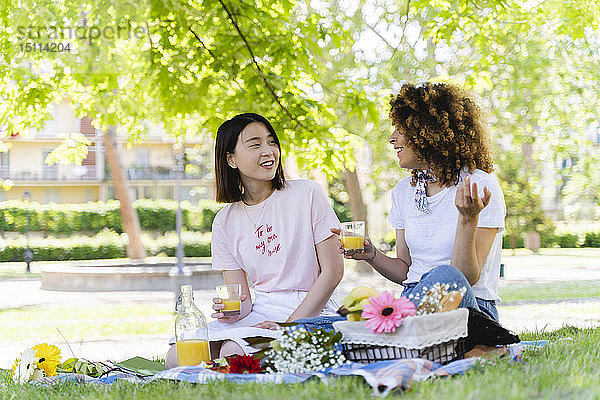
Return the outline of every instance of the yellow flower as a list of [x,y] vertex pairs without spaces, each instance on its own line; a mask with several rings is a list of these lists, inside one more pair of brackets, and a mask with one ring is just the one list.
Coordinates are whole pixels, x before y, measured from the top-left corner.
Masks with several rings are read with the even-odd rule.
[[38,357],[37,366],[40,369],[44,371],[46,376],[52,376],[56,375],[56,371],[57,367],[60,363],[61,354],[59,349],[56,346],[47,344],[48,343],[43,343],[32,347],[36,352],[36,357]]
[[18,357],[15,361],[13,367],[12,365],[11,379],[15,374],[15,372],[18,367],[18,365],[20,361],[20,360]]

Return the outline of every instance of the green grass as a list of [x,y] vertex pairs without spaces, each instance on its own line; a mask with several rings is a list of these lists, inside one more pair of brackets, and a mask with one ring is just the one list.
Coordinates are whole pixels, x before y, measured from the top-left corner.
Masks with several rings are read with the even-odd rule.
[[[105,338],[111,336],[161,334],[171,331],[174,314],[162,304],[143,304],[113,305],[107,307],[81,307],[76,305],[59,307],[24,307],[13,309],[0,309],[0,326],[2,326],[2,341],[12,341],[34,340],[42,337],[46,341],[63,341],[57,329],[69,340]],[[500,289],[500,294],[506,307],[513,307],[506,303],[520,302],[600,297],[600,279],[591,281],[574,281],[539,284],[515,284]]]
[[542,338],[549,339],[554,343],[539,352],[528,354],[522,364],[515,364],[499,359],[494,365],[477,368],[462,376],[416,384],[405,398],[410,399],[433,398],[435,393],[443,393],[445,399],[530,399],[534,398],[553,399],[596,399],[600,397],[600,371],[597,366],[600,362],[600,348],[596,345],[600,339],[600,329],[564,328],[556,332],[521,335],[522,339],[535,339]]
[[595,297],[600,298],[600,280],[586,280],[584,281],[566,281],[537,284],[514,283],[506,287],[500,288],[499,293],[503,303],[512,302],[523,302],[535,300],[537,301],[552,300],[577,299]]
[[0,280],[3,279],[41,279],[41,273],[37,272],[31,272],[27,273],[25,269],[26,269],[24,262],[23,265],[18,267],[13,265],[9,266],[0,266]]
[[111,336],[128,335],[161,334],[171,331],[175,313],[150,305],[137,304],[139,305],[114,305],[107,307],[90,307],[86,308],[74,307],[46,308],[34,308],[0,309],[0,326],[2,326],[2,340],[8,341],[12,340],[19,341],[27,339],[43,338],[47,341],[62,339],[57,329],[67,338],[82,338],[91,339]]
[[332,385],[326,386],[317,381],[313,381],[300,384],[277,385],[273,384],[254,384],[238,385],[227,382],[221,382],[204,385],[196,385],[185,383],[177,383],[161,381],[143,386],[122,382],[107,388],[101,388],[68,384],[61,385],[55,388],[43,388],[27,389],[12,385],[8,387],[2,398],[7,400],[12,399],[16,400],[59,399],[100,399],[104,400],[113,399],[167,399],[172,400],[195,399],[212,399],[217,400],[234,399],[238,400],[257,399],[263,400],[276,399],[280,400],[289,399],[307,400],[316,399],[371,399],[372,389],[360,378],[349,378],[334,382]]
[[[526,353],[523,363],[515,363],[502,359],[498,359],[482,367],[477,367],[463,375],[416,383],[406,392],[395,391],[389,397],[411,400],[441,398],[445,400],[484,399],[595,399],[600,397],[600,371],[597,367],[600,363],[600,329],[581,329],[568,327],[557,331],[521,334],[523,340],[550,339],[553,344],[544,349]],[[272,384],[257,384],[239,385],[225,382],[203,385],[197,385],[161,381],[146,385],[140,385],[123,382],[106,387],[85,386],[66,383],[50,387],[34,387],[20,386],[10,383],[0,389],[0,397],[4,399],[113,399],[133,398],[138,399],[161,399],[166,398],[176,400],[209,398],[214,399],[258,399],[371,399],[372,390],[360,377],[334,379],[327,387],[317,380],[299,384],[276,385]]]

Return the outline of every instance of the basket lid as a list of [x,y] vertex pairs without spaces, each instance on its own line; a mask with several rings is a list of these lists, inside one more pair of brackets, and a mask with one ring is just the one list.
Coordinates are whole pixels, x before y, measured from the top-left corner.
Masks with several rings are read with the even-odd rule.
[[365,325],[365,321],[339,321],[333,323],[334,329],[342,333],[341,343],[364,344],[401,347],[416,349],[420,349],[468,336],[468,325],[469,311],[465,308],[460,308],[456,310],[446,312],[406,317],[400,326],[393,333],[372,333]]

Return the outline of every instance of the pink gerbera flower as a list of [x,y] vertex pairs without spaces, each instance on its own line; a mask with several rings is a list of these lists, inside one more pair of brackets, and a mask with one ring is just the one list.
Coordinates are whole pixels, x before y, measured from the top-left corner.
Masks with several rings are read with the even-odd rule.
[[396,328],[402,324],[404,317],[416,315],[415,305],[410,300],[405,297],[395,298],[392,293],[386,291],[375,297],[370,297],[368,303],[364,305],[361,317],[367,319],[365,326],[374,333],[390,332],[394,332]]

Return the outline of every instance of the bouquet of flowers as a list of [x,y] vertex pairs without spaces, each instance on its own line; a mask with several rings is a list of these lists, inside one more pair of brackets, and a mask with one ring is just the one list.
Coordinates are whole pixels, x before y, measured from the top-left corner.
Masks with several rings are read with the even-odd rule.
[[15,383],[24,383],[47,376],[54,376],[57,372],[57,367],[61,364],[60,360],[61,356],[60,350],[56,346],[43,343],[27,349],[22,352],[13,365],[11,374],[12,378]]
[[266,372],[275,373],[275,372],[292,373],[304,373],[323,370],[327,368],[336,367],[345,363],[346,359],[342,353],[341,349],[336,346],[342,337],[341,333],[322,329],[316,329],[312,331],[308,331],[303,329],[287,329],[279,341],[273,341],[271,349],[265,351]]
[[[457,309],[466,291],[465,287],[458,288],[456,283],[453,284],[451,289],[450,284],[442,284],[438,282],[434,284],[431,288],[423,287],[422,294],[415,294],[414,297],[415,301],[419,301],[419,305],[416,310],[416,315],[422,315],[450,311]],[[412,293],[408,298],[413,298]]]

